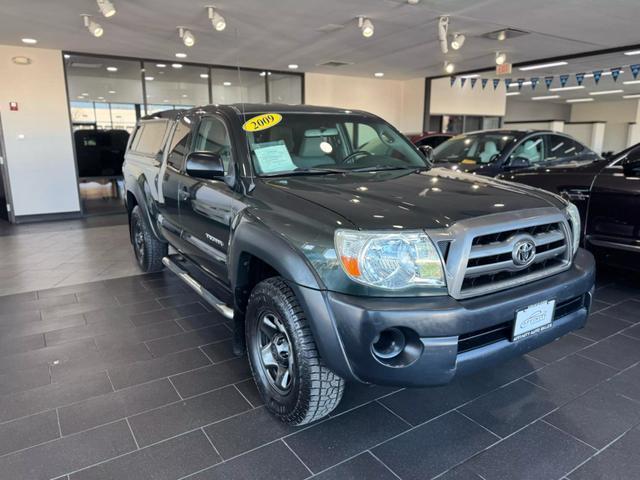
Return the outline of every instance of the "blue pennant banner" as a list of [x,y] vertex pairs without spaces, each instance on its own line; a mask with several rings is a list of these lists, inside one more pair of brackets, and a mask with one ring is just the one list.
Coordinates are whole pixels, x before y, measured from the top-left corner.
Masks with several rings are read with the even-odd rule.
[[508,78],[506,79],[504,79],[504,83],[507,88],[509,87],[513,80],[514,79]]
[[517,79],[518,90],[522,90],[521,89],[524,83],[525,79],[524,78],[521,78]]
[[536,87],[539,82],[539,77],[533,77],[530,79],[531,83],[532,90],[535,90]]
[[598,71],[593,71],[593,77],[596,85],[598,84],[602,76],[603,71],[601,70],[596,70]]
[[639,72],[640,74],[640,64],[633,64],[635,65],[630,65],[630,68],[633,78],[636,79],[638,75]]
[[486,89],[485,88],[487,84],[489,79],[484,78],[482,79],[481,80],[481,85],[482,89]]
[[545,78],[544,76],[544,81],[547,88],[548,89],[550,88],[553,82],[554,78],[553,76],[546,76]]
[[455,83],[456,77],[452,76],[451,78],[450,76],[450,86],[453,86]]
[[465,77],[461,77],[460,80],[460,84],[461,88],[463,88],[466,82],[467,78]]
[[494,90],[496,90],[500,82],[500,79],[493,79],[492,82],[493,82],[493,86]]
[[610,68],[612,79],[613,77],[614,82],[617,81],[618,77],[619,77],[621,72],[621,68],[620,67]]
[[473,89],[474,88],[477,81],[477,78],[471,78],[470,81],[471,89]]
[[567,84],[569,77],[568,73],[567,75],[561,75],[560,74],[559,79],[561,86],[561,87],[565,87],[566,83]]
[[583,82],[585,77],[585,73],[578,73],[574,76],[576,77],[576,81],[578,86],[581,86]]

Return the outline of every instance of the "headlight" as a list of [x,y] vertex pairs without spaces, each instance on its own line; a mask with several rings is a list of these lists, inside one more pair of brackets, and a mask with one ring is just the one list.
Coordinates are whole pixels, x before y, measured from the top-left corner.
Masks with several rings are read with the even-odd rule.
[[567,216],[569,220],[572,233],[572,251],[575,256],[575,252],[576,253],[579,246],[581,235],[581,223],[580,216],[579,212],[577,208],[574,204],[569,202],[568,206],[565,210]]
[[351,230],[337,230],[335,234],[335,245],[343,269],[352,280],[367,285],[392,290],[399,290],[407,287],[424,285],[428,286],[441,287],[445,285],[444,274],[441,260],[435,246],[424,232],[367,232]]

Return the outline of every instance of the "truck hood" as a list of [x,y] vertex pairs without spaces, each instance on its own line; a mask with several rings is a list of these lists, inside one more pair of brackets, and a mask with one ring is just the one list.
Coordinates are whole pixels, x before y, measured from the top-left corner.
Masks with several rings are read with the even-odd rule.
[[440,168],[435,168],[428,171],[388,171],[282,177],[264,180],[267,186],[281,190],[335,212],[361,229],[401,229],[443,228],[467,218],[503,212],[554,206],[561,208],[563,204],[559,198],[538,189]]

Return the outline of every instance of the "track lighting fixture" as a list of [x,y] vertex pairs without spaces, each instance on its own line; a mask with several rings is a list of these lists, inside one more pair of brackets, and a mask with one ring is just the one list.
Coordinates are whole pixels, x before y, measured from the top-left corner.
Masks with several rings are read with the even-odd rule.
[[103,16],[108,18],[114,16],[116,13],[116,9],[113,3],[109,0],[97,0],[97,4],[99,9]]
[[438,18],[438,36],[440,43],[441,50],[443,54],[448,54],[448,43],[447,38],[449,22],[449,17],[443,16]]
[[221,31],[225,30],[226,26],[226,21],[222,15],[212,6],[208,6],[207,9],[209,18],[213,26],[216,31]]
[[177,27],[179,36],[182,40],[185,46],[190,47],[194,45],[196,41],[195,37],[191,31],[182,27],[178,26],[180,27]]
[[455,65],[453,63],[445,61],[444,65],[444,69],[447,74],[451,74],[454,73],[455,69]]
[[460,33],[456,33],[453,38],[451,42],[451,48],[455,50],[457,50],[461,49],[466,39],[465,35]]
[[502,52],[496,52],[495,57],[495,63],[498,65],[502,65],[506,62],[507,58],[507,57],[506,53]]
[[361,30],[362,34],[365,38],[370,38],[374,33],[374,26],[371,20],[368,18],[360,16],[358,19],[358,26]]
[[93,20],[91,15],[82,14],[84,25],[89,31],[92,35],[96,37],[100,37],[103,35],[104,31],[103,27],[98,23]]

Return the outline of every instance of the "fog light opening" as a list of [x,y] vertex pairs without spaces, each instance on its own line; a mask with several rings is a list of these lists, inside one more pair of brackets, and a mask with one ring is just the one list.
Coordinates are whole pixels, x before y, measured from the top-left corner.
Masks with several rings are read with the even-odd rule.
[[389,328],[379,333],[373,343],[372,348],[373,352],[378,358],[388,360],[396,357],[402,353],[406,345],[406,339],[404,333],[398,328]]
[[423,345],[417,333],[411,329],[403,327],[391,327],[378,333],[371,343],[371,352],[373,357],[380,363],[386,366],[396,368],[406,367],[414,363],[422,355],[423,349]]

